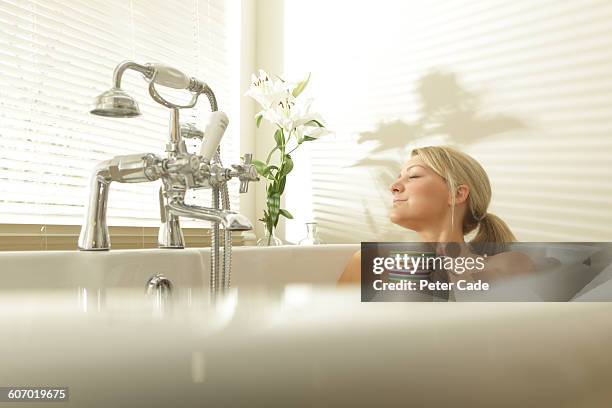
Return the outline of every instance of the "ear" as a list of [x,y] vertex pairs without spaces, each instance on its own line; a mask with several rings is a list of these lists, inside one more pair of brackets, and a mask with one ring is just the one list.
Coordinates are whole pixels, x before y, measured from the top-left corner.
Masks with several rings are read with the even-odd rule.
[[467,185],[463,184],[458,186],[457,191],[455,197],[455,203],[458,204],[464,203],[467,201],[469,194],[469,188]]

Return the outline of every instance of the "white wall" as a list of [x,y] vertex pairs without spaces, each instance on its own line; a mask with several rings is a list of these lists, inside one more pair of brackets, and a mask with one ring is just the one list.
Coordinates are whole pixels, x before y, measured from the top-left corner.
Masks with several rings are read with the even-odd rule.
[[[238,12],[240,20],[240,38],[239,42],[240,46],[239,86],[239,90],[236,96],[240,110],[239,126],[240,136],[240,145],[241,157],[246,153],[255,154],[255,128],[252,121],[256,111],[253,101],[244,95],[250,86],[250,75],[256,68],[256,2],[248,0],[242,0],[239,2],[233,2],[234,6],[239,8]],[[256,197],[257,183],[250,183],[248,193],[240,195],[240,212],[247,217],[255,224],[258,217],[256,213]]]
[[[253,152],[255,159],[263,160],[274,146],[273,137],[274,130],[271,125],[264,122],[259,129],[255,127],[254,116],[259,110],[251,98],[244,96],[250,85],[251,75],[259,69],[263,69],[271,73],[279,74],[283,72],[283,55],[284,15],[283,0],[241,0],[242,14],[242,33],[243,49],[241,66],[242,90],[241,107],[242,111],[241,118],[242,126],[247,133],[244,138],[246,144],[240,147],[243,153]],[[252,183],[252,187],[244,204],[250,208],[249,213],[244,212],[254,223],[256,236],[261,238],[264,234],[263,223],[257,220],[263,216],[263,211],[266,207],[266,186],[263,179],[257,183]],[[280,237],[284,237],[284,224],[279,221],[278,232]]]
[[[288,181],[285,207],[297,217],[286,224],[286,239],[295,242],[304,235],[303,222],[312,218],[319,222],[323,240],[332,243],[416,238],[412,233],[391,224],[387,218],[390,200],[388,186],[413,146],[440,143],[455,144],[478,159],[489,173],[493,189],[492,211],[507,221],[521,241],[567,240],[571,241],[612,240],[612,203],[612,3],[608,1],[449,1],[409,2],[386,0],[371,2],[257,0],[257,66],[296,77],[313,72],[307,95],[315,98],[315,107],[323,114],[335,135],[312,143],[293,156],[296,166]],[[261,129],[255,135],[258,155],[268,151],[269,130]],[[262,193],[257,198],[257,217],[261,216],[265,199]]]

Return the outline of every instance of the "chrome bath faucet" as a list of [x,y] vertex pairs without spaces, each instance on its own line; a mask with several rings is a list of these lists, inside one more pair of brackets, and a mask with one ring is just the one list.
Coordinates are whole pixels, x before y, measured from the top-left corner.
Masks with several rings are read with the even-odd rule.
[[[149,95],[157,102],[170,109],[170,137],[165,149],[166,157],[148,153],[117,156],[100,163],[94,169],[90,183],[90,192],[85,218],[78,241],[78,249],[89,251],[109,250],[111,245],[106,219],[109,186],[111,182],[130,183],[150,182],[161,179],[162,183],[159,194],[161,224],[158,237],[158,245],[162,248],[184,248],[184,240],[179,221],[180,216],[210,221],[212,225],[211,258],[211,293],[229,288],[231,268],[231,231],[251,230],[253,226],[248,218],[230,209],[227,182],[236,176],[240,181],[240,193],[247,193],[249,182],[259,180],[256,169],[251,163],[252,154],[244,154],[244,163],[224,168],[220,159],[220,142],[228,123],[228,116],[218,110],[215,95],[207,84],[195,78],[191,78],[174,68],[159,64],[139,64],[126,60],[116,67],[113,76],[113,87],[96,98],[96,107],[90,112],[95,115],[117,118],[133,117],[141,114],[137,102],[121,88],[122,75],[128,70],[139,71],[148,82]],[[193,107],[202,93],[209,99],[212,112],[209,123],[203,132],[191,124],[179,124],[179,110]],[[177,89],[185,89],[192,93],[191,101],[185,105],[177,105],[166,100],[157,91],[155,84]],[[212,192],[212,208],[189,205],[184,202],[187,189],[210,188]],[[183,137],[202,139],[200,155],[192,154],[187,151]],[[224,230],[223,273],[219,281],[219,242],[220,224]]]

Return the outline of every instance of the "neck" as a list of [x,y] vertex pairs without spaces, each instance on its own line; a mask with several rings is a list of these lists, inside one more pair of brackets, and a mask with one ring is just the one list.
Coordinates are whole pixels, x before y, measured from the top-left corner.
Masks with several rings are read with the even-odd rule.
[[462,228],[456,221],[452,229],[450,226],[450,216],[447,220],[446,217],[437,225],[430,225],[418,231],[416,231],[423,243],[424,242],[454,242],[463,243],[465,242]]

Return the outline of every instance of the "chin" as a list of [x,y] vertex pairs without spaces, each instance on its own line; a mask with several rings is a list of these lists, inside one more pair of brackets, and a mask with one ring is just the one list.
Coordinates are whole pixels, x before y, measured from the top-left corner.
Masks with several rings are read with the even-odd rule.
[[389,219],[392,223],[407,229],[414,230],[414,221],[409,218],[396,213],[393,210],[389,215]]
[[396,213],[395,209],[392,209],[389,214],[389,219],[392,223],[400,225],[397,223],[401,222],[402,218],[399,214]]

